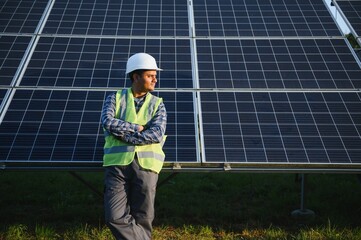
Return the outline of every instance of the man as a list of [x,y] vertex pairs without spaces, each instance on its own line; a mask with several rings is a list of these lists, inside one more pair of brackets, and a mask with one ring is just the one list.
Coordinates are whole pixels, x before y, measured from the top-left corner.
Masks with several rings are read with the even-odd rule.
[[165,135],[167,116],[165,107],[161,98],[154,96],[149,92],[154,90],[157,80],[157,71],[160,71],[155,60],[151,55],[144,53],[137,53],[129,58],[127,62],[126,71],[132,82],[131,88],[121,90],[108,96],[104,104],[102,112],[102,123],[105,134],[105,141],[103,163],[105,170],[105,191],[104,196],[105,218],[106,222],[116,239],[146,240],[151,239],[152,223],[154,216],[154,202],[158,177],[164,161],[165,156],[162,149],[166,137]]

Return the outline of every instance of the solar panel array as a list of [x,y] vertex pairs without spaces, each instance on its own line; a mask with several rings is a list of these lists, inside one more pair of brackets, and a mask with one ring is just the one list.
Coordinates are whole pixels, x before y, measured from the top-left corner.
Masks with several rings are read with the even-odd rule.
[[228,1],[181,0],[165,1],[149,0],[87,0],[83,1],[55,0],[44,1],[9,0],[1,2],[0,61],[0,166],[4,169],[23,168],[101,168],[104,140],[100,117],[103,101],[110,92],[131,86],[124,73],[127,59],[134,53],[147,52],[154,56],[165,71],[160,72],[156,95],[163,97],[168,113],[166,152],[166,168],[201,169],[245,169],[256,168],[260,170],[289,169],[305,170],[318,169],[337,171],[359,171],[361,164],[361,107],[361,68],[322,0],[256,0]]

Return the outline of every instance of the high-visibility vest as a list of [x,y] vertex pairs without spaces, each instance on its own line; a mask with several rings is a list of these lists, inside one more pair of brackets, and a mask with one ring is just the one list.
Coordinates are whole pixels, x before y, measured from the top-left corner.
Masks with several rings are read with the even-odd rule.
[[[120,140],[104,129],[105,136],[105,140],[103,162],[103,166],[110,166],[119,165],[123,166],[129,164],[133,161],[136,153],[141,167],[159,173],[164,163],[165,155],[162,149],[166,136],[163,136],[163,139],[161,143],[142,145],[134,145]],[[150,121],[155,114],[162,99],[155,96],[149,93],[146,97],[142,106],[136,114],[136,112],[133,95],[130,87],[129,89],[119,90],[116,94],[116,107],[115,118],[121,119],[135,124],[144,125]]]

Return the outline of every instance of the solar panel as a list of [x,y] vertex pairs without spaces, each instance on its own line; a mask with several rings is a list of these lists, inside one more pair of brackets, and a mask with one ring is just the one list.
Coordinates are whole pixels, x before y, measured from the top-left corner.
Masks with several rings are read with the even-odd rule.
[[0,32],[7,33],[34,33],[37,27],[49,0],[3,0],[0,4]]
[[268,92],[263,93],[227,92],[211,93],[201,93],[205,162],[259,163],[263,164],[276,163],[309,164],[361,164],[361,111],[360,93],[303,93]]
[[[72,91],[32,90],[17,90],[0,127],[0,157],[7,166],[18,165],[22,166],[33,163],[44,166],[77,164],[80,162],[100,165],[101,167],[104,141],[103,132],[100,122],[100,115],[104,99],[109,92],[99,91]],[[164,148],[167,153],[167,162],[197,162],[195,129],[193,103],[193,93],[176,93],[166,92],[158,95],[163,97],[166,104],[169,122],[167,129],[168,137]]]
[[0,47],[1,45],[0,52],[0,85],[5,86],[10,86],[21,61],[27,48],[31,38],[30,37],[12,36],[0,36]]
[[344,88],[353,89],[361,87],[361,70],[344,39],[307,39],[247,40],[211,39],[207,40],[201,39],[197,41],[197,53],[200,88],[232,89],[243,88],[260,88],[271,89],[275,88],[286,89],[342,89]]
[[93,35],[112,35],[135,36],[189,36],[187,1],[165,1],[165,2],[154,0],[139,0],[135,1],[129,0],[120,1],[116,0],[104,1],[83,1],[57,0],[54,5],[43,32],[53,34],[70,34]]
[[[7,160],[38,161],[56,161],[78,159],[91,161],[96,156],[97,148],[96,144],[99,130],[99,113],[104,95],[104,93],[70,92],[18,90],[13,99],[1,126],[1,137],[3,144],[1,146],[1,159]],[[80,122],[83,118],[84,122]]]
[[341,10],[349,24],[349,25],[356,36],[360,36],[361,34],[361,2],[359,1],[337,1],[337,4]]
[[21,86],[73,87],[126,87],[130,85],[130,81],[125,75],[125,68],[128,57],[132,54],[145,51],[153,55],[159,62],[161,67],[168,70],[159,73],[159,88],[193,88],[192,76],[191,57],[189,40],[177,39],[123,39],[93,38],[43,37],[39,41],[30,61],[21,83]]
[[197,36],[212,36],[231,37],[236,36],[241,37],[250,36],[252,37],[265,36],[339,36],[341,33],[329,13],[323,1],[315,0],[289,0],[285,1],[281,0],[221,0],[193,0],[194,9],[195,29]]

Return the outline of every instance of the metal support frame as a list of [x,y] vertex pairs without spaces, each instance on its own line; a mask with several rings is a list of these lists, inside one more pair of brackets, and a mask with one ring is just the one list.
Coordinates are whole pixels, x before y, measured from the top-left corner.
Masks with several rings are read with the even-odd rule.
[[305,184],[306,178],[305,174],[302,173],[300,176],[301,178],[301,184],[300,203],[300,209],[295,209],[297,210],[292,211],[291,215],[295,218],[300,219],[305,219],[314,217],[315,213],[312,210],[305,208]]
[[179,172],[174,172],[172,173],[163,180],[157,184],[157,189],[158,189],[165,184],[175,177],[175,176],[179,174]]
[[71,171],[68,173],[87,187],[93,192],[101,199],[103,199],[103,193],[102,193],[96,188],[92,185],[79,175],[75,172]]

